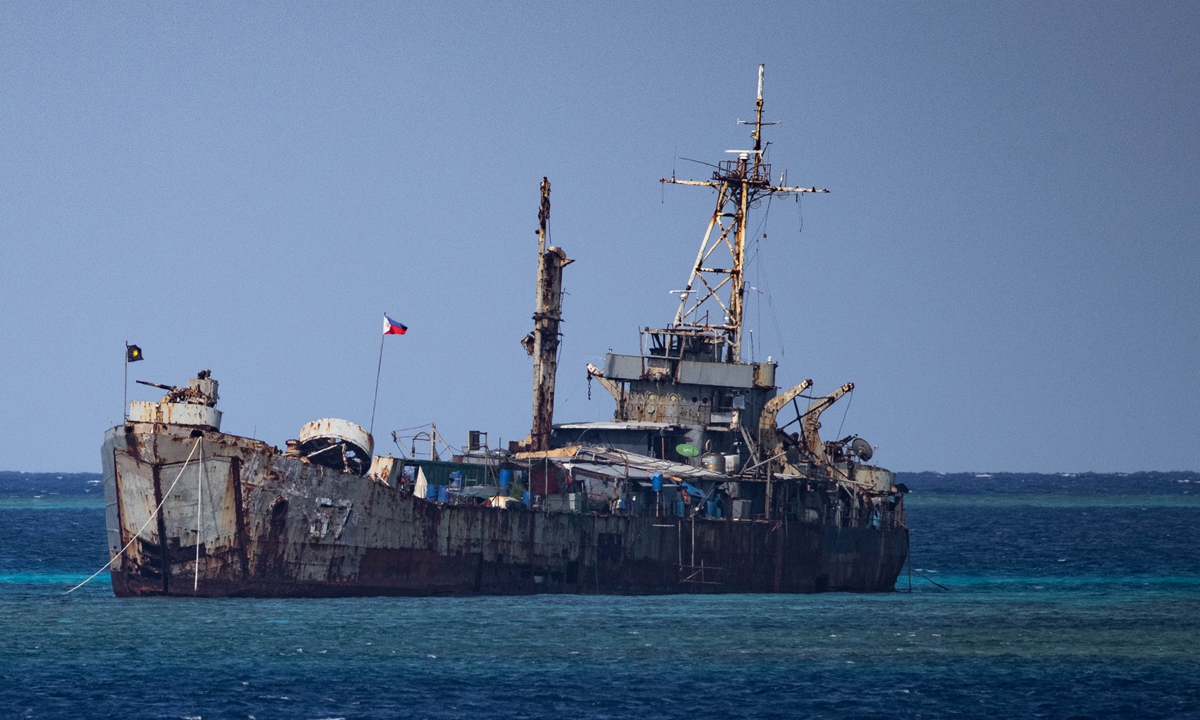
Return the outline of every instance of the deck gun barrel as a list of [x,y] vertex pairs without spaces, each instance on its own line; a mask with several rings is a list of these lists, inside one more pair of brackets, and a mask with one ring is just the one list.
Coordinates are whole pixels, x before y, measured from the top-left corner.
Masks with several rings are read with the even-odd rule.
[[135,380],[136,383],[154,387],[173,392],[181,391],[181,388],[175,386],[140,380]]

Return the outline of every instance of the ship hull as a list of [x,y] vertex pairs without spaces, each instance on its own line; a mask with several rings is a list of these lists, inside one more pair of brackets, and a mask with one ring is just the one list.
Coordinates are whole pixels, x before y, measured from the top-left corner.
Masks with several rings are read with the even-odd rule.
[[624,594],[892,591],[908,552],[907,528],[848,527],[829,524],[539,512],[428,502],[398,487],[290,458],[265,443],[209,430],[135,423],[110,429],[103,447],[107,528],[113,590],[120,597],[153,595],[278,597],[405,596],[564,593]]

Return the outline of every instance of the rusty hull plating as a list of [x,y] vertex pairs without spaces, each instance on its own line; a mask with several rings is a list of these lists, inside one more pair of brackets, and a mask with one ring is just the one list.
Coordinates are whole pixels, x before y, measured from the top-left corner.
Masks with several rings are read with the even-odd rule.
[[[397,469],[368,478],[287,456],[264,442],[200,428],[131,422],[108,431],[103,448],[106,506],[113,589],[118,596],[172,595],[284,597],[315,596],[520,594],[544,592],[646,594],[693,592],[810,592],[826,590],[891,590],[907,552],[907,531],[900,526],[886,531],[846,516],[838,522],[792,522],[520,510],[432,502],[415,496]],[[123,554],[117,555],[161,504],[162,510]]]

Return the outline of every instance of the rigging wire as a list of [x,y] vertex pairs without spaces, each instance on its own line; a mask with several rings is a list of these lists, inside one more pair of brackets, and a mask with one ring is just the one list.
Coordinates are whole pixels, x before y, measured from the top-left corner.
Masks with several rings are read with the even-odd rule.
[[773,195],[767,195],[767,207],[756,231],[755,234],[756,239],[764,236],[763,231],[766,225],[769,215]]
[[849,391],[849,396],[843,416],[841,423],[839,424],[839,428],[836,437],[841,438],[842,429],[852,402],[854,394],[854,390],[853,389]]
[[780,358],[786,358],[786,354],[785,345],[783,339],[783,335],[779,323],[778,318],[773,305],[773,297],[771,292],[769,279],[764,276],[765,282],[767,286],[767,294],[768,306],[777,338],[780,348]]
[[[772,321],[775,326],[775,337],[779,339],[780,357],[785,356],[781,349],[784,348],[784,335],[779,329],[779,319],[775,317],[775,306],[771,304],[772,300],[770,297],[770,288],[768,285],[767,290],[767,304],[770,305],[770,312],[772,312]],[[765,240],[767,237],[767,220],[770,216],[770,200],[776,196],[767,196],[767,210],[762,213],[762,221],[758,229],[762,230],[762,235]],[[762,329],[762,297],[758,298],[758,320],[761,320],[757,327]],[[762,336],[757,340],[760,345],[760,356],[762,348]],[[762,269],[762,261],[758,262],[758,268]],[[761,330],[757,335],[762,335]],[[769,142],[766,148],[770,148]]]
[[[774,308],[769,276],[762,271],[763,258],[761,239],[766,234],[761,232],[755,232],[755,252],[754,257],[757,277],[765,288],[769,312],[775,332],[775,336],[780,348],[780,358],[786,358],[786,352],[779,320]],[[767,207],[759,227],[760,231],[765,228],[770,214],[772,195],[768,197]],[[759,305],[759,314],[762,309]],[[761,313],[758,317],[761,321]]]
[[762,268],[759,260],[760,250],[760,239],[756,232],[754,243],[754,250],[750,260],[754,264],[755,272],[755,284],[754,289],[756,293],[755,298],[756,316],[755,327],[760,330],[759,338],[756,340],[751,332],[752,352],[752,357],[755,358],[761,355],[762,329],[761,311],[763,291],[758,286],[762,285]]

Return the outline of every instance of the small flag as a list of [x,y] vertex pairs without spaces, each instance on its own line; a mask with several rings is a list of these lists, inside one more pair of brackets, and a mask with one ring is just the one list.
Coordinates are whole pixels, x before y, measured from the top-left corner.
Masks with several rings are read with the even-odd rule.
[[143,352],[139,346],[126,344],[126,362],[136,362],[144,359]]
[[407,326],[390,318],[385,313],[384,317],[383,330],[384,335],[392,334],[403,335],[407,333]]

